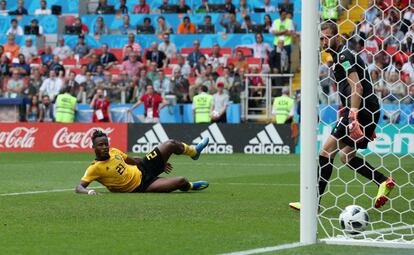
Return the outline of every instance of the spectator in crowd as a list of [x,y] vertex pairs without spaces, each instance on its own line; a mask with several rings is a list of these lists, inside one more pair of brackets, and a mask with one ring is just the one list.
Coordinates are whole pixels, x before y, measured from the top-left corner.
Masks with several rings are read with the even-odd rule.
[[209,26],[214,26],[214,24],[212,22],[212,17],[210,15],[206,15],[205,17],[204,15],[204,24],[202,25]]
[[250,16],[249,15],[245,15],[243,19],[243,23],[242,23],[240,28],[246,31],[247,33],[249,28],[250,27],[253,25],[256,25],[256,23],[252,21]]
[[134,52],[138,54],[139,55],[141,55],[141,46],[136,42],[135,41],[135,34],[133,33],[129,33],[128,36],[128,41],[126,45],[124,45],[123,49],[124,57],[127,56],[125,53],[127,46],[131,46]]
[[200,86],[198,95],[194,96],[193,101],[192,107],[193,109],[194,122],[198,124],[199,123],[209,123],[211,122],[211,118],[213,103],[213,98],[210,94],[206,93],[208,92],[208,88],[205,86]]
[[368,36],[366,40],[365,41],[365,48],[367,48],[375,51],[373,52],[375,53],[379,51],[379,46],[377,41],[373,33],[373,31],[372,31],[368,33]]
[[78,97],[79,92],[80,88],[80,84],[76,81],[76,73],[72,71],[70,71],[67,79],[65,82],[64,86],[70,88],[70,94],[73,96]]
[[143,66],[143,64],[141,62],[137,61],[137,54],[136,52],[132,52],[129,56],[129,59],[123,62],[121,66],[121,70],[126,71],[130,77],[132,77],[139,73],[140,68],[144,67]]
[[386,103],[403,103],[402,101],[406,96],[408,92],[407,87],[400,79],[398,73],[394,72],[395,73],[391,73],[386,81],[386,85],[382,89],[382,94],[383,102]]
[[93,82],[98,85],[105,82],[105,76],[104,69],[103,65],[99,64],[96,67],[96,72],[92,72],[93,76]]
[[120,0],[120,5],[118,11],[122,14],[128,14],[129,12],[129,10],[127,4],[126,5],[127,0]]
[[402,23],[392,24],[392,30],[391,35],[387,38],[385,39],[384,44],[385,45],[388,47],[394,47],[397,49],[399,49],[404,39],[404,34],[400,29],[401,26],[399,25]]
[[56,120],[56,122],[63,123],[73,123],[75,119],[75,114],[77,106],[77,99],[69,93],[71,88],[67,87],[64,87],[62,93],[57,96],[55,104],[56,110],[55,116]]
[[93,74],[97,72],[97,66],[100,64],[99,59],[97,54],[93,53],[89,58],[89,63],[87,64],[88,70],[88,72],[94,73]]
[[198,13],[209,13],[210,11],[210,7],[208,1],[209,0],[202,0],[202,1],[201,5],[197,8],[195,12]]
[[409,75],[411,81],[414,81],[414,55],[412,55],[409,57],[409,61],[402,66],[401,71]]
[[26,117],[28,122],[37,122],[39,119],[39,114],[40,116],[39,109],[39,100],[37,96],[33,96],[27,109]]
[[0,58],[0,80],[1,82],[1,78],[6,77],[10,75],[10,60],[7,58],[6,54],[2,54]]
[[176,95],[177,99],[177,103],[185,103],[189,102],[189,83],[187,79],[181,74],[181,71],[179,67],[175,67],[173,71],[173,74],[170,80],[171,87],[170,88],[172,93]]
[[150,12],[150,7],[146,2],[145,0],[139,0],[139,4],[136,4],[133,9],[133,13],[136,14],[149,14]]
[[145,122],[148,123],[155,123],[159,122],[159,114],[162,108],[166,106],[168,103],[158,94],[154,92],[154,89],[152,85],[147,85],[145,89],[145,94],[141,96],[137,102],[129,109],[129,112],[131,112],[142,103],[144,104],[144,110]]
[[43,79],[40,72],[39,68],[33,67],[31,73],[30,77],[29,82],[28,90],[26,94],[32,96],[37,95],[41,86],[43,82]]
[[137,95],[138,98],[144,94],[147,85],[152,85],[152,81],[148,78],[147,77],[147,72],[145,68],[142,68],[139,73],[138,76],[139,77],[137,85],[134,89],[134,95]]
[[28,12],[26,8],[24,8],[24,1],[22,0],[18,0],[18,6],[16,10],[14,11],[12,11],[8,14],[13,15],[17,15],[15,16],[22,15],[28,15]]
[[22,77],[30,75],[30,71],[31,71],[30,65],[26,63],[26,60],[24,55],[23,54],[19,54],[18,57],[18,62],[12,64],[12,70],[17,70]]
[[[231,13],[228,14],[222,15],[220,19],[220,25],[224,27],[226,31],[226,33],[235,33],[236,29],[241,27],[240,23],[236,20],[236,18],[235,14]],[[227,22],[225,22],[225,19],[227,19]]]
[[224,88],[224,84],[222,83],[218,83],[217,86],[217,92],[213,95],[212,106],[212,110],[211,117],[213,122],[224,123],[228,122],[227,121],[226,114],[227,106],[229,102],[229,97],[227,94],[223,93]]
[[39,97],[42,98],[42,102],[39,107],[39,121],[42,122],[53,122],[55,121],[54,114],[54,107],[53,102],[52,104],[48,95],[44,95]]
[[199,59],[196,65],[195,66],[195,70],[196,76],[199,76],[201,73],[202,72],[206,70],[207,69],[206,58],[204,55],[201,55],[199,58]]
[[239,45],[239,47],[244,47],[249,48],[253,50],[253,57],[262,59],[262,61],[265,59],[267,59],[268,55],[272,50],[272,48],[268,43],[264,42],[264,39],[262,34],[260,33],[255,34],[256,42],[257,43],[244,45]]
[[277,74],[281,73],[285,73],[289,72],[289,66],[288,55],[286,50],[284,46],[284,40],[280,39],[278,43],[276,48],[269,54],[268,62],[270,69],[271,73]]
[[388,31],[391,24],[391,22],[389,18],[390,16],[388,15],[384,17],[383,17],[382,13],[383,12],[379,13],[374,21],[374,28],[376,36],[382,37],[386,37],[387,35],[387,31]]
[[176,68],[177,66],[180,70],[181,75],[187,79],[190,75],[192,71],[191,68],[191,67],[188,63],[187,64],[185,59],[181,54],[177,55],[177,63]]
[[54,70],[50,70],[49,73],[49,78],[45,79],[42,84],[42,85],[39,90],[39,97],[41,97],[44,95],[48,95],[51,100],[54,101],[55,97],[59,94],[63,86],[63,82],[61,78],[59,78]]
[[251,6],[247,3],[247,0],[240,0],[239,5],[238,9],[237,7],[237,12],[239,12],[243,15],[245,15],[252,12]]
[[191,101],[193,101],[193,98],[198,91],[201,86],[205,86],[209,89],[207,90],[210,91],[210,87],[213,85],[215,85],[215,81],[213,84],[209,83],[211,82],[208,77],[207,75],[207,71],[205,70],[203,70],[197,77],[195,81],[195,84],[190,86],[189,91],[190,102]]
[[413,37],[406,37],[401,45],[401,51],[405,52],[409,54],[414,53],[414,50]]
[[330,20],[331,21],[336,22],[338,18],[338,0],[323,0],[322,3],[322,14],[321,16],[324,21]]
[[[103,74],[103,78],[98,85],[98,88],[101,88],[103,91],[104,95],[108,97],[109,100],[111,96],[111,90],[114,85],[115,80],[112,74],[108,71],[104,71]],[[99,69],[98,72],[100,71]],[[102,70],[104,70],[103,68]]]
[[164,52],[169,60],[176,57],[177,52],[177,48],[175,44],[170,41],[170,36],[168,33],[164,33],[166,34],[163,34],[163,42],[158,46],[158,50]]
[[49,66],[49,70],[54,70],[57,75],[63,77],[65,76],[66,71],[63,65],[61,63],[60,65],[60,60],[58,56],[54,56],[51,65]]
[[25,40],[25,45],[20,48],[20,53],[23,54],[28,62],[31,62],[32,59],[38,57],[38,51],[36,46],[34,45],[31,37],[27,37]]
[[98,5],[95,11],[95,14],[100,14],[98,15],[105,14],[105,10],[108,6],[107,0],[99,0],[98,3]]
[[380,11],[375,4],[375,0],[369,0],[368,7],[364,12],[364,16],[367,22],[368,22],[372,25],[377,15]]
[[204,55],[200,50],[200,42],[199,40],[195,40],[193,43],[194,49],[187,57],[187,61],[188,61],[191,67],[195,67],[193,66],[198,63],[201,56],[205,56]]
[[264,33],[270,33],[270,29],[271,29],[273,23],[272,20],[271,16],[268,14],[267,13],[264,17],[263,32]]
[[373,29],[373,25],[366,20],[364,16],[364,14],[362,14],[361,17],[361,22],[358,24],[357,29],[357,33],[361,38],[365,40],[368,36],[368,35]]
[[[253,76],[248,78],[249,87],[250,86],[252,86],[253,87],[252,92],[253,96],[264,97],[266,92],[265,89],[263,80],[261,76],[257,75],[258,76]],[[256,67],[254,67],[252,71],[252,74],[258,74],[258,68]],[[230,89],[230,95],[233,89],[233,86],[231,91]]]
[[94,35],[103,35],[108,34],[108,29],[105,24],[102,16],[98,16],[96,22],[94,26]]
[[5,92],[6,97],[11,98],[15,98],[20,97],[23,95],[23,91],[25,88],[25,84],[24,80],[21,76],[18,70],[13,70],[11,79],[8,80]]
[[248,66],[249,68],[246,58],[245,59],[244,55],[243,51],[239,50],[237,50],[236,55],[236,61],[234,63],[236,70],[235,69],[236,73],[238,69],[242,68],[246,70],[248,70]]
[[219,75],[216,70],[214,70],[212,65],[211,64],[207,64],[206,73],[207,78],[209,75],[213,75],[215,81],[217,79]]
[[243,69],[239,69],[241,70],[238,70],[237,74],[234,78],[233,85],[231,90],[228,94],[232,97],[229,99],[235,103],[240,103],[240,98],[242,93],[244,93],[245,89],[246,78],[245,75],[246,71]]
[[289,87],[283,87],[282,92],[282,96],[277,97],[274,99],[272,113],[274,116],[276,124],[284,124],[291,123],[293,122],[294,114],[294,99],[293,99],[288,95],[290,94]]
[[30,26],[31,30],[34,31],[35,31],[36,27],[38,28],[38,32],[37,36],[42,36],[44,32],[44,30],[42,26],[40,25],[38,20],[36,19],[32,19],[29,26]]
[[150,62],[148,66],[149,66],[149,70],[147,74],[147,78],[151,80],[153,84],[154,84],[154,83],[158,78],[158,67],[156,62],[155,61],[151,61],[153,62]]
[[261,8],[265,10],[265,13],[274,13],[276,12],[276,8],[275,5],[271,4],[270,0],[264,0],[264,4],[259,8]]
[[[128,45],[124,46],[123,52],[122,61],[125,61],[129,59],[129,55],[133,52],[132,46]],[[138,56],[138,60],[140,61],[140,56]]]
[[80,70],[79,74],[76,75],[75,80],[78,84],[83,85],[86,81],[87,79],[86,74],[88,69],[87,65],[82,65],[80,69]]
[[19,36],[23,36],[24,34],[22,27],[18,25],[18,23],[17,19],[13,18],[11,21],[11,25],[9,29],[7,30],[6,35],[12,35]]
[[155,92],[159,94],[163,97],[169,94],[170,94],[170,85],[171,87],[170,81],[165,75],[164,71],[162,70],[161,70],[158,72],[158,76],[157,80],[154,81],[154,88]]
[[124,15],[123,17],[123,21],[122,25],[117,29],[121,32],[120,33],[124,35],[131,34],[130,32],[133,30],[133,26],[130,23],[130,19],[129,15]]
[[186,4],[185,0],[179,0],[178,6],[177,9],[177,13],[183,14],[190,13],[191,13],[191,8]]
[[99,57],[99,64],[100,62],[104,66],[106,70],[108,70],[113,67],[112,66],[117,64],[118,60],[116,59],[115,55],[110,52],[109,53],[109,49],[108,44],[104,43],[101,47],[102,52],[100,56]]
[[8,16],[10,11],[7,8],[7,4],[6,0],[1,0],[0,3],[0,15],[4,16]]
[[89,33],[89,29],[86,25],[82,23],[81,19],[78,17],[79,18],[75,18],[75,20],[73,24],[71,25],[75,27],[80,27],[81,31],[81,35],[85,35]]
[[52,13],[51,14],[51,9],[49,9],[47,8],[47,4],[46,0],[41,0],[40,3],[40,9],[36,9],[34,15],[51,15]]
[[151,47],[150,50],[148,50],[145,57],[147,61],[147,65],[150,66],[151,63],[154,62],[157,64],[157,68],[163,68],[167,67],[168,61],[168,60],[164,52],[159,50],[158,49],[158,45],[155,41],[151,43]]
[[403,13],[402,22],[401,31],[405,34],[408,30],[410,26],[410,25],[414,23],[414,5],[412,4],[410,4],[408,8]]
[[[92,55],[93,53],[90,46],[85,43],[85,38],[83,35],[79,35],[78,39],[78,43],[74,46],[73,51],[76,57],[77,55],[78,57],[79,58],[86,58]],[[55,55],[57,55],[56,53]]]
[[217,43],[213,45],[212,49],[213,49],[211,54],[207,59],[207,64],[212,66],[215,71],[219,66],[223,66],[225,63],[225,59],[221,53],[220,52],[220,47]]
[[225,4],[224,6],[225,10],[227,13],[236,14],[236,8],[234,4],[233,5],[232,0],[225,0]]
[[196,27],[194,23],[191,23],[190,18],[187,16],[183,18],[183,23],[179,24],[179,25],[177,29],[178,34],[193,34],[197,33],[197,31]]
[[169,2],[169,0],[162,0],[162,3],[158,8],[161,13],[167,13],[171,12],[171,6]]
[[146,32],[146,33],[150,34],[154,34],[155,33],[155,29],[153,25],[152,24],[151,18],[147,17],[145,17],[143,23],[143,25],[142,25]]
[[276,46],[281,38],[282,39],[284,40],[284,47],[286,51],[288,56],[289,64],[290,66],[290,58],[292,47],[293,39],[294,33],[295,35],[295,30],[293,22],[291,19],[287,18],[287,13],[285,10],[281,10],[280,13],[280,18],[275,20],[272,26],[271,31],[275,36],[274,39],[274,45]]
[[59,37],[58,40],[57,46],[53,49],[53,54],[59,56],[60,59],[63,60],[67,58],[72,56],[73,54],[73,53],[70,47],[66,45],[63,37]]
[[168,24],[166,22],[164,17],[163,16],[159,16],[157,20],[158,26],[156,30],[156,34],[159,36],[162,36],[167,33],[168,34],[173,33],[172,27]]
[[[87,71],[86,74],[86,80],[84,84],[80,88],[80,93],[82,96],[83,92],[85,92],[87,101],[88,100],[91,100],[95,92],[96,85],[93,78],[94,78],[93,74],[92,73]],[[81,98],[82,100],[83,102],[83,98]]]
[[90,106],[93,110],[93,121],[94,123],[99,122],[112,122],[109,108],[110,106],[110,101],[107,96],[106,98],[104,95],[104,91],[102,89],[98,88],[90,104]]
[[49,45],[48,44],[45,48],[45,52],[41,55],[41,62],[43,65],[50,66],[53,61],[54,55],[52,51],[52,47]]
[[225,93],[228,94],[230,90],[234,83],[234,77],[231,76],[230,73],[229,67],[224,67],[223,70],[223,75],[217,78],[216,83],[216,84],[223,83],[224,89],[225,89]]

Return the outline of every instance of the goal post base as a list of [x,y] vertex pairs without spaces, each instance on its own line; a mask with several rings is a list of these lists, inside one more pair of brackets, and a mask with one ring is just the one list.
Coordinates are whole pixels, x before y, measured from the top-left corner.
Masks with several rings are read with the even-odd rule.
[[331,238],[321,239],[320,242],[323,243],[331,245],[339,245],[360,246],[374,247],[393,248],[410,249],[414,249],[414,244],[413,242],[401,241],[377,240],[356,240],[351,238],[343,237],[333,237],[335,238]]

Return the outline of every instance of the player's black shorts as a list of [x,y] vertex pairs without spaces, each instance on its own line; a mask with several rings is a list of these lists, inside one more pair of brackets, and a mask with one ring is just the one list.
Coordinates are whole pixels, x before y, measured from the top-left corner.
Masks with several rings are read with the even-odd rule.
[[142,173],[142,177],[141,184],[132,192],[145,192],[145,191],[154,181],[158,179],[160,174],[164,172],[165,163],[158,148],[155,148],[149,153],[144,156],[142,160],[139,164],[138,167],[139,169]]
[[380,117],[379,106],[377,110],[373,109],[369,111],[365,109],[361,109],[358,113],[358,120],[360,124],[361,129],[364,134],[364,137],[361,142],[356,143],[353,139],[348,136],[349,131],[347,127],[348,127],[349,121],[348,117],[349,113],[349,108],[344,111],[343,117],[341,117],[332,131],[331,134],[340,141],[349,146],[359,149],[363,149],[367,148],[369,142],[372,141],[373,135]]

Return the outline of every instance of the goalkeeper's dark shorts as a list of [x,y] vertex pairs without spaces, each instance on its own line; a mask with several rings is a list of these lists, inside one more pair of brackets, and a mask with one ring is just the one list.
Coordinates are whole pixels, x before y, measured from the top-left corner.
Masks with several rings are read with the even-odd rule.
[[342,115],[336,124],[336,125],[330,134],[339,140],[341,142],[351,147],[359,149],[366,149],[369,143],[375,139],[375,130],[380,117],[380,110],[371,111],[373,112],[363,109],[358,112],[358,116],[357,118],[360,124],[361,129],[365,136],[357,142],[352,139],[349,135],[348,125],[349,123],[348,114],[349,116],[349,109],[345,109]]

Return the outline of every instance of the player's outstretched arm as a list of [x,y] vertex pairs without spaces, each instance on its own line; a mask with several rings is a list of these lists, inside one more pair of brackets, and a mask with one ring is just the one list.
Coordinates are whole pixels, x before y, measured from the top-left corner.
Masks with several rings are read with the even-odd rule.
[[97,193],[96,191],[91,189],[87,189],[87,188],[90,183],[86,182],[81,180],[79,184],[75,189],[75,192],[81,194],[96,195]]

